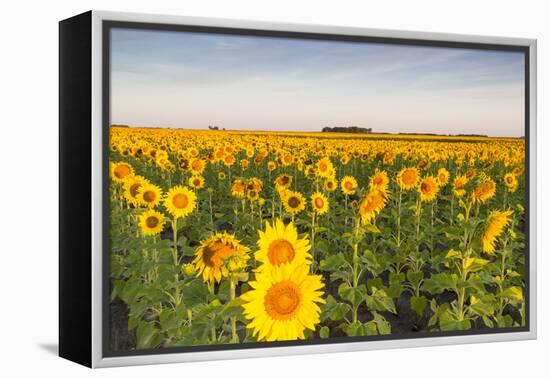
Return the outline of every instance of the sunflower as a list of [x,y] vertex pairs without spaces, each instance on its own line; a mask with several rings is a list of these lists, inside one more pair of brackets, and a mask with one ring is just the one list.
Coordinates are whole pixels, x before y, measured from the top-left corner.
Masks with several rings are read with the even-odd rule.
[[319,177],[331,177],[334,170],[334,167],[331,161],[328,157],[325,157],[320,160],[319,160],[317,164],[317,168],[316,172]]
[[328,210],[329,206],[329,203],[327,197],[323,194],[319,192],[316,192],[311,195],[311,204],[314,211],[317,215],[321,215],[325,214]]
[[518,185],[518,181],[514,173],[510,172],[504,175],[504,182],[509,191],[513,193],[517,190]]
[[195,209],[196,203],[196,196],[194,192],[186,187],[177,185],[179,186],[172,187],[168,192],[164,200],[164,205],[169,213],[175,218],[184,217],[188,215]]
[[283,198],[283,204],[286,211],[290,214],[296,214],[300,212],[305,209],[305,201],[304,197],[301,193],[289,190],[284,193]]
[[274,162],[273,161],[269,161],[267,164],[267,168],[270,172],[275,170],[277,168],[277,164]]
[[320,314],[321,310],[318,303],[325,303],[322,290],[324,286],[319,275],[308,275],[308,269],[307,265],[291,264],[284,264],[269,271],[256,276],[256,281],[251,281],[250,286],[254,289],[247,292],[239,297],[245,302],[243,306],[245,318],[251,321],[246,325],[259,340],[273,341],[305,339],[305,328],[315,331],[315,326],[320,322]]
[[201,189],[204,185],[205,180],[204,179],[202,176],[197,175],[189,178],[188,182],[189,186],[195,189]]
[[464,188],[463,187],[467,184],[468,180],[466,176],[464,175],[458,175],[460,176],[456,176],[453,182],[453,187],[452,191],[455,196],[458,197],[462,197],[466,192]]
[[430,202],[434,200],[439,190],[439,185],[437,179],[432,176],[426,176],[421,182],[418,188],[418,192],[420,193],[420,198],[422,202]]
[[289,188],[292,182],[292,176],[287,175],[285,174],[281,174],[283,175],[279,175],[275,180],[276,187]]
[[439,169],[437,173],[437,180],[439,185],[442,186],[446,185],[449,179],[450,175],[449,171],[445,168],[443,167]]
[[254,190],[258,192],[262,191],[263,186],[263,182],[258,178],[255,177],[251,178],[250,178],[247,183],[247,190]]
[[235,163],[236,159],[233,154],[229,154],[224,156],[223,162],[225,166],[230,167]]
[[160,202],[162,198],[162,192],[161,188],[153,184],[149,183],[145,183],[138,188],[138,192],[137,199],[139,203],[145,206],[152,207],[157,206]]
[[346,176],[341,180],[341,184],[340,184],[342,192],[346,195],[350,195],[354,194],[356,189],[357,189],[357,182],[355,178],[351,176]]
[[217,233],[209,239],[202,241],[199,247],[197,248],[193,262],[197,271],[197,276],[202,275],[203,281],[211,283],[221,281],[222,277],[226,277],[231,273],[241,272],[245,270],[249,259],[248,248],[244,246],[230,234],[224,232],[223,234]]
[[253,201],[257,201],[259,198],[259,194],[257,190],[252,189],[247,191],[247,196],[248,200]]
[[377,190],[372,190],[366,194],[359,204],[359,214],[361,218],[361,224],[365,225],[369,224],[375,217],[384,207],[386,203],[386,197],[381,191]]
[[495,242],[497,237],[501,234],[503,230],[510,222],[510,217],[513,211],[509,210],[507,211],[495,211],[490,214],[486,222],[486,226],[482,238],[482,247],[483,251],[489,254],[493,254],[495,250]]
[[139,225],[144,236],[151,236],[156,235],[162,232],[164,226],[165,220],[163,214],[157,211],[150,209],[140,215],[139,221]]
[[311,247],[307,238],[299,239],[297,229],[292,221],[286,227],[282,219],[276,219],[273,224],[266,222],[266,226],[265,231],[258,231],[259,235],[258,244],[259,249],[255,254],[255,259],[262,264],[257,271],[262,272],[273,267],[288,263],[295,263],[301,265],[310,265],[311,256],[308,251]]
[[111,177],[114,181],[122,183],[123,182],[129,177],[133,175],[133,169],[131,165],[127,163],[123,162],[118,162],[116,163],[112,163],[111,166]]
[[404,168],[398,172],[397,177],[396,175],[396,180],[399,186],[403,190],[410,190],[414,188],[418,185],[420,179],[419,170],[415,167],[411,167],[407,168]]
[[387,174],[385,171],[381,171],[377,169],[376,170],[374,174],[371,178],[369,182],[369,188],[371,191],[376,190],[380,191],[384,196],[387,196],[388,192],[389,179]]
[[136,175],[131,177],[130,177],[125,181],[124,186],[124,196],[128,202],[136,206],[140,203],[138,196],[140,187],[149,181],[142,176]]
[[223,181],[225,180],[227,176],[226,175],[225,173],[220,171],[218,174],[218,180]]
[[231,192],[232,196],[239,198],[241,198],[245,196],[246,192],[246,184],[240,179],[235,179],[231,187]]
[[473,190],[472,195],[472,199],[474,203],[484,203],[490,199],[495,195],[496,191],[496,184],[492,179],[487,177],[484,181]]
[[325,190],[329,191],[327,192],[332,192],[336,190],[338,185],[336,180],[334,178],[330,178],[325,181],[324,186]]
[[204,170],[206,165],[205,161],[199,158],[194,158],[190,161],[189,166],[189,168],[194,175],[198,175],[202,174]]

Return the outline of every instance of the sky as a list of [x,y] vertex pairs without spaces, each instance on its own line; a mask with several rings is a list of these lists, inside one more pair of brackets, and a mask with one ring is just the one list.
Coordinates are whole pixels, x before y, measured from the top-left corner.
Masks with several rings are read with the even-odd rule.
[[477,134],[515,137],[524,135],[524,60],[523,53],[467,49],[261,37],[168,31],[135,30],[114,28],[111,34],[111,123],[145,127],[162,127],[205,129],[210,125],[228,129],[286,131],[319,131],[326,126],[351,126],[370,127],[375,132],[396,132],[455,134]]

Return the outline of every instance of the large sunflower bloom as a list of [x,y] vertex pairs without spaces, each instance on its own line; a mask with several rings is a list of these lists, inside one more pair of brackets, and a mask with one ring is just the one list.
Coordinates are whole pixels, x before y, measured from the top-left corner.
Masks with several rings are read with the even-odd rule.
[[374,174],[371,178],[369,182],[369,187],[370,191],[378,190],[379,191],[387,197],[388,191],[389,179],[387,174],[385,171],[381,171],[377,169],[376,170]]
[[359,205],[359,214],[361,218],[361,223],[364,225],[369,224],[384,207],[386,203],[386,196],[380,190],[374,190],[367,193],[361,201]]
[[295,263],[309,266],[311,257],[308,251],[311,247],[307,238],[299,239],[297,230],[295,226],[292,222],[285,226],[284,222],[278,218],[273,225],[266,222],[266,226],[265,231],[258,231],[259,235],[258,245],[259,249],[255,254],[256,260],[262,264],[257,271],[263,271],[272,267],[288,263]]
[[514,173],[510,172],[504,175],[504,182],[509,191],[513,193],[517,190],[518,185],[518,181]]
[[320,160],[319,160],[317,164],[317,168],[316,172],[319,177],[324,177],[326,178],[331,177],[333,170],[334,172],[334,167],[331,161],[328,157],[325,157]]
[[197,271],[198,276],[202,275],[204,282],[220,282],[223,277],[227,277],[231,272],[241,272],[245,270],[249,257],[248,253],[249,249],[241,244],[231,235],[224,232],[223,234],[217,233],[209,239],[202,241],[200,246],[197,248],[193,262]]
[[473,190],[472,195],[472,199],[474,203],[484,203],[490,199],[495,195],[496,191],[496,186],[495,182],[491,179],[487,178],[483,183],[479,185]]
[[323,194],[319,192],[317,192],[312,194],[311,198],[311,202],[313,210],[314,210],[317,215],[321,215],[325,214],[328,210],[329,206],[329,203],[327,197]]
[[508,210],[509,211],[495,211],[490,214],[486,222],[486,226],[482,238],[482,247],[483,251],[489,254],[493,254],[495,250],[495,245],[496,239],[502,232],[505,227],[509,224],[512,211]]
[[445,168],[443,167],[439,169],[437,175],[437,180],[439,185],[442,186],[446,185],[449,180],[450,174],[448,170]]
[[246,190],[246,183],[244,182],[240,179],[235,179],[231,187],[231,192],[232,196],[239,198],[241,198],[245,196]]
[[458,175],[460,176],[456,176],[453,182],[453,186],[452,190],[453,194],[457,197],[462,197],[466,192],[464,188],[463,188],[466,184],[468,181],[467,177],[464,175]]
[[165,220],[164,216],[160,212],[150,209],[140,215],[139,220],[139,225],[143,235],[147,236],[151,236],[156,235],[162,232],[164,226]]
[[304,197],[301,193],[288,190],[284,193],[283,198],[283,204],[286,211],[290,214],[296,214],[300,212],[305,209],[305,201]]
[[346,195],[350,195],[354,194],[357,187],[358,186],[357,181],[354,177],[350,176],[345,176],[341,181],[341,188],[342,192]]
[[144,185],[148,183],[148,180],[141,176],[136,175],[127,179],[124,183],[124,196],[128,202],[136,206],[140,203],[139,198],[139,189]]
[[397,177],[396,175],[396,180],[399,186],[403,190],[409,190],[414,189],[418,184],[420,179],[419,170],[415,167],[411,167],[407,168],[404,168],[398,172]]
[[145,183],[138,188],[138,193],[137,198],[140,203],[145,206],[152,207],[157,206],[160,202],[162,198],[162,192],[161,188],[153,184],[149,183]]
[[285,174],[281,174],[275,179],[275,183],[278,188],[289,188],[292,182],[292,176],[287,175]]
[[131,165],[127,163],[123,162],[118,162],[116,163],[112,163],[111,166],[111,177],[114,181],[122,183],[123,182],[129,177],[133,175],[133,169]]
[[167,210],[173,217],[177,218],[184,217],[188,215],[195,209],[196,203],[196,196],[194,192],[186,187],[182,186],[175,186],[169,190],[165,198],[164,203]]
[[302,264],[284,264],[266,272],[256,275],[256,281],[248,282],[253,289],[242,295],[244,315],[251,322],[246,325],[259,340],[276,341],[305,339],[304,330],[309,329],[314,331],[316,326],[320,321],[320,309],[318,303],[325,303],[322,290],[324,286],[319,275],[308,275],[309,268]]
[[439,185],[437,180],[432,176],[426,176],[421,182],[418,188],[418,192],[420,193],[420,198],[422,202],[430,202],[434,200],[439,190]]

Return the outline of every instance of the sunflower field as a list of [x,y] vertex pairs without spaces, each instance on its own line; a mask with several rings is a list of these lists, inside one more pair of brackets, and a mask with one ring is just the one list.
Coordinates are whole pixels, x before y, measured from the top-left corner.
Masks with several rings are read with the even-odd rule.
[[110,349],[125,350],[221,344],[397,335],[525,326],[525,160],[524,139],[505,138],[303,133],[247,132],[111,127],[110,150]]

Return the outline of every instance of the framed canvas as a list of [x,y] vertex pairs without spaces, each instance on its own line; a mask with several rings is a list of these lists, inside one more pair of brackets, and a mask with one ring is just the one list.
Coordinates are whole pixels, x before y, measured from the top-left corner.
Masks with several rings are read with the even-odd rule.
[[430,33],[91,11],[60,22],[60,335],[60,356],[91,367],[130,365],[529,339],[536,338],[536,40],[526,39]]

